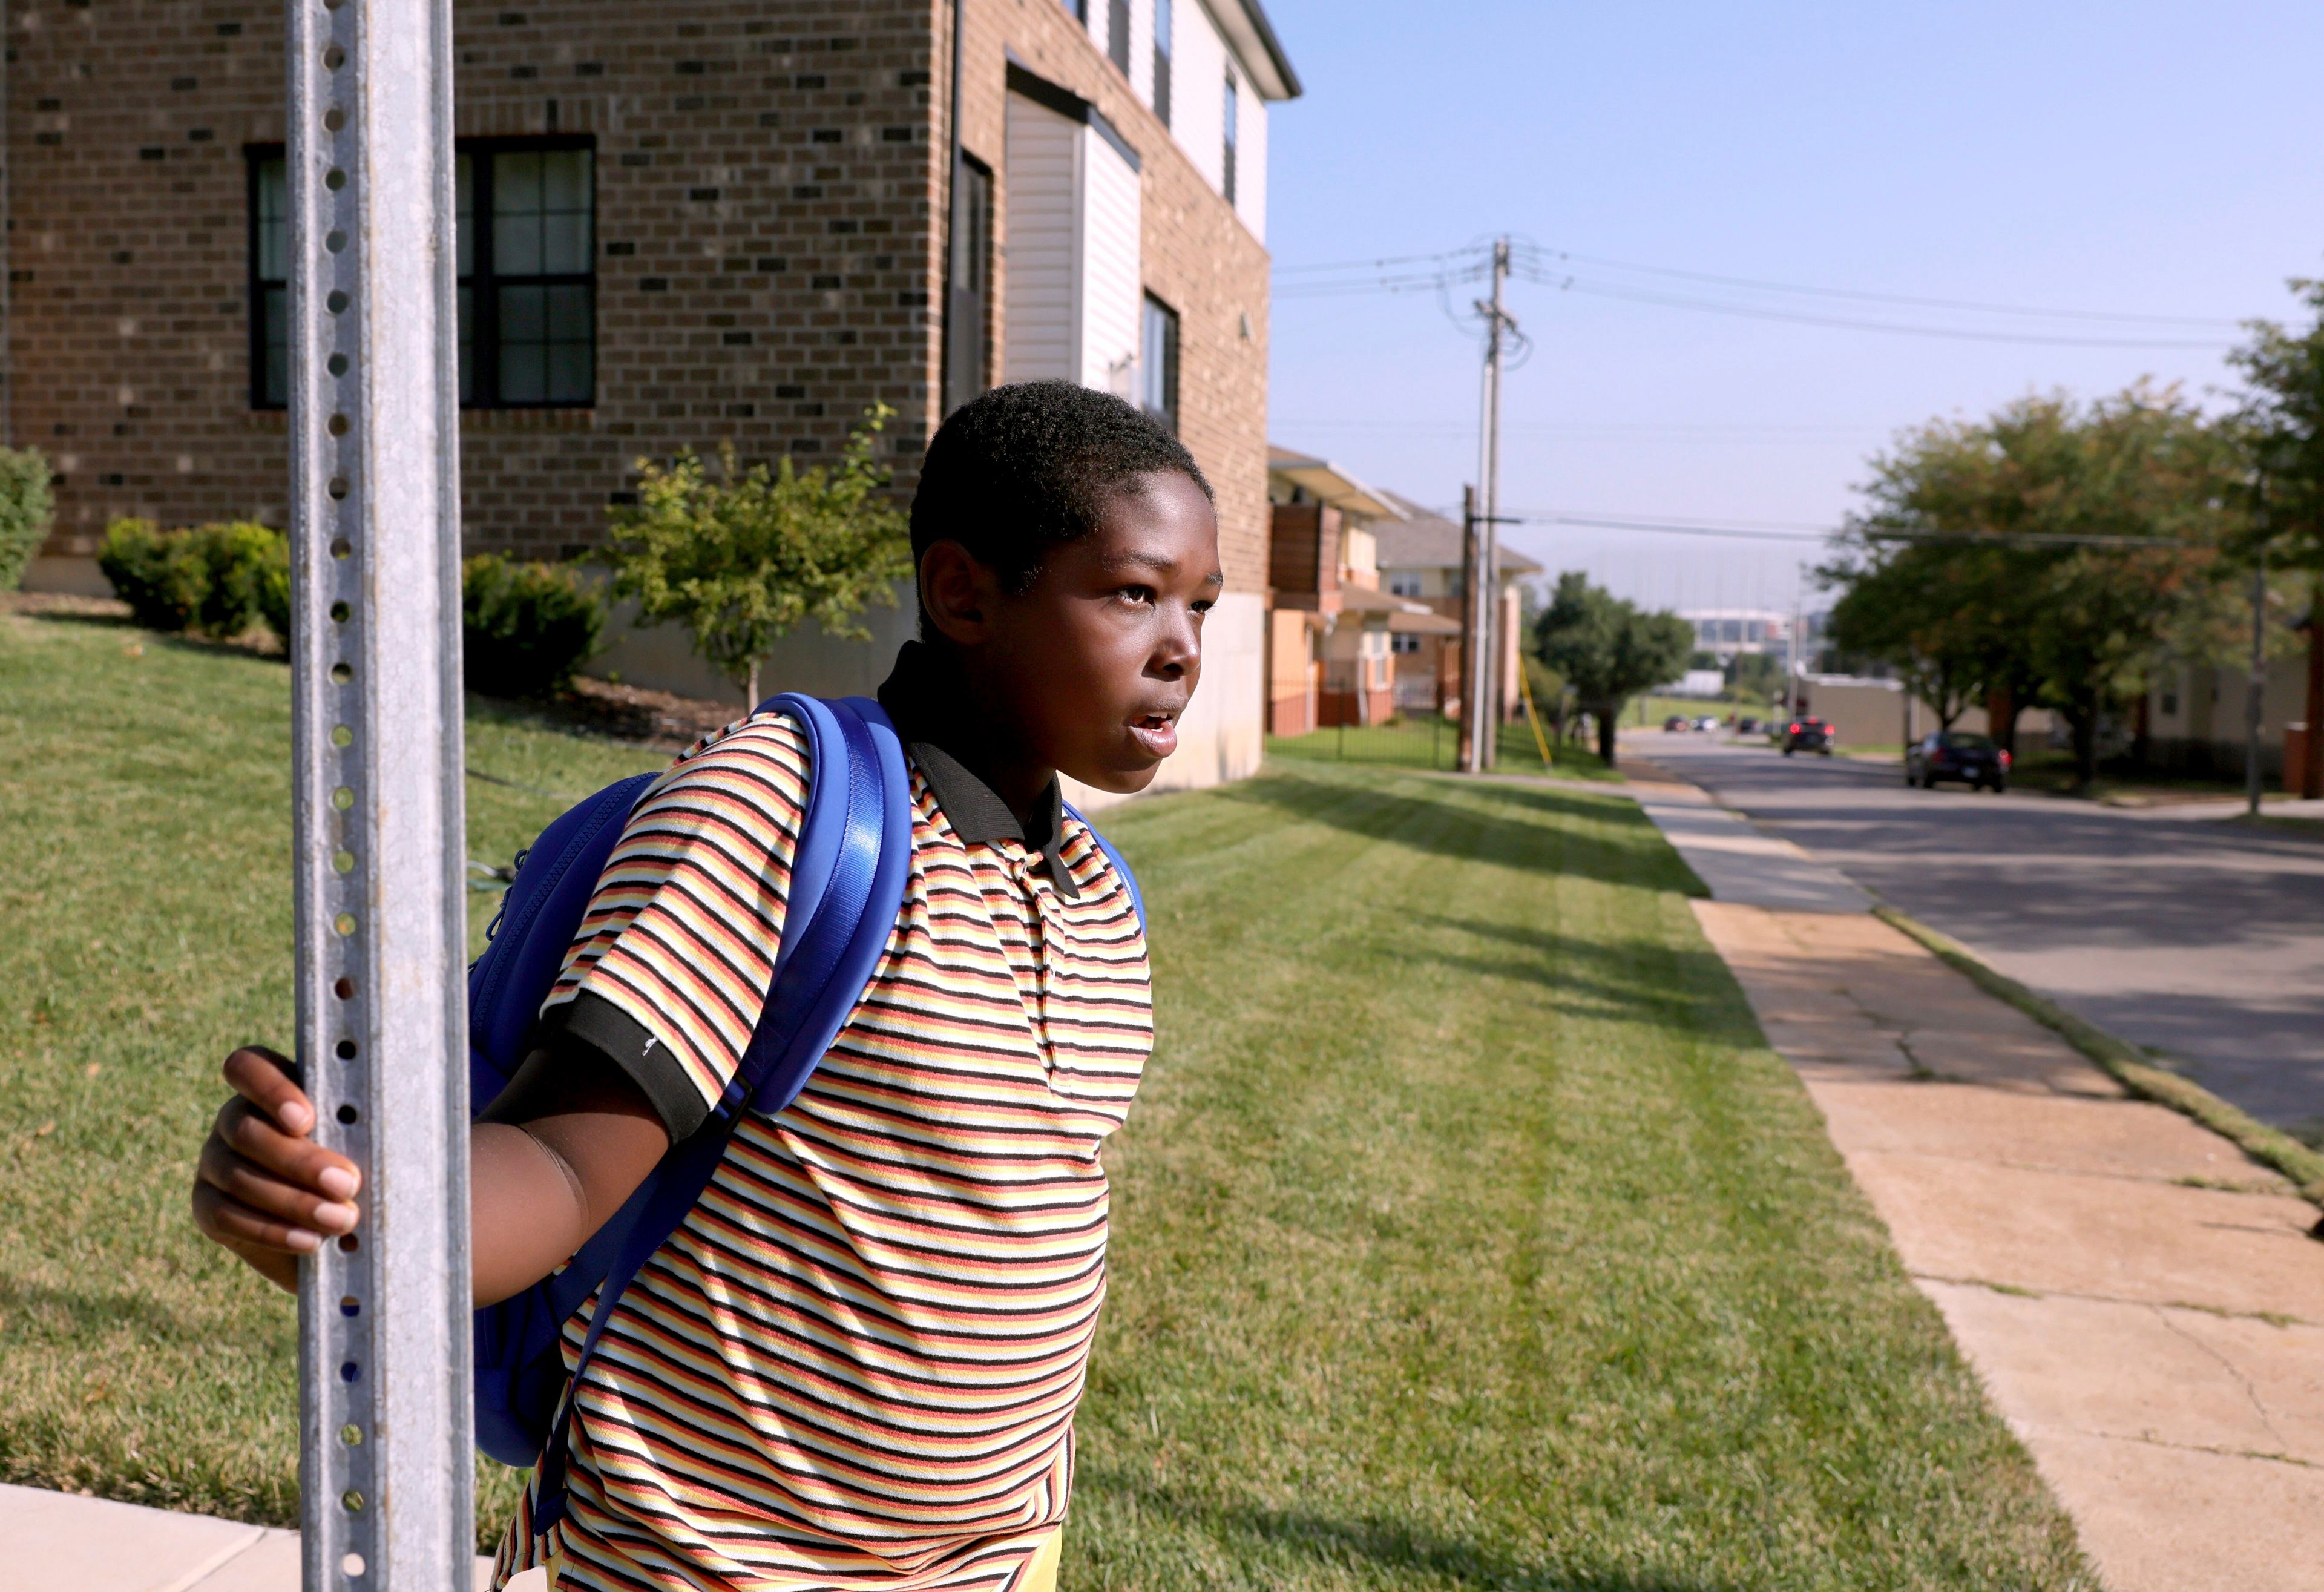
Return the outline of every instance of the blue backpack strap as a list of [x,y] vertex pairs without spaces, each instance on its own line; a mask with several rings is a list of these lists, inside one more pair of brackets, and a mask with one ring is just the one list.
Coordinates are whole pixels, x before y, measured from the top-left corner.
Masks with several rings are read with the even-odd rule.
[[810,745],[810,786],[807,811],[795,853],[782,936],[764,1008],[732,1082],[711,1119],[659,1167],[597,1291],[598,1300],[540,1463],[531,1528],[543,1534],[564,1517],[572,1409],[606,1326],[629,1283],[687,1217],[715,1174],[734,1128],[749,1108],[773,1114],[794,1099],[862,995],[891,933],[908,878],[911,829],[908,784],[900,743],[878,705],[859,698],[833,704],[788,694],[764,704],[795,718]]
[[1076,809],[1068,804],[1065,810],[1087,828],[1103,855],[1125,884],[1142,931],[1147,922],[1140,888],[1134,872],[1112,844]]

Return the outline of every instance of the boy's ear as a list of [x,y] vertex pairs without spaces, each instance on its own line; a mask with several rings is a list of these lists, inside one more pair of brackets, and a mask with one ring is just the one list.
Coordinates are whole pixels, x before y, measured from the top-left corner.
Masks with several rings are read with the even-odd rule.
[[919,600],[935,630],[955,644],[973,646],[986,638],[1001,591],[998,573],[956,541],[945,540],[933,542],[920,557],[918,574]]

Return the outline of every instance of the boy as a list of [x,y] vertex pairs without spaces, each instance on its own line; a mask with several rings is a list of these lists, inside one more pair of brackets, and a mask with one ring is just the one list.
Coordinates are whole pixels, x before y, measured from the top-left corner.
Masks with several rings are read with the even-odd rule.
[[[559,1588],[1048,1589],[1073,1468],[1070,1429],[1103,1288],[1108,1193],[1099,1152],[1125,1116],[1152,1039],[1146,946],[1126,886],[1084,826],[1061,811],[1058,774],[1124,793],[1150,782],[1199,677],[1202,620],[1222,585],[1211,488],[1174,436],[1121,401],[1061,382],[999,388],[956,412],[931,442],[910,515],[924,640],[906,646],[880,696],[908,749],[914,811],[910,884],[881,963],[852,1017],[793,1106],[739,1125],[710,1189],[622,1296],[576,1403],[566,1520],[535,1541],[527,1501],[501,1552],[497,1578],[543,1561]],[[756,1022],[778,942],[808,771],[802,736],[773,713],[751,715],[688,749],[633,811],[544,1011],[545,1042],[472,1131],[474,1291],[480,1305],[524,1289],[569,1257],[717,1100]],[[198,1227],[282,1286],[295,1286],[297,1258],[358,1221],[355,1167],[309,1139],[314,1112],[275,1055],[246,1047],[225,1064],[235,1090],[203,1151],[193,1201]],[[595,1304],[567,1324],[569,1366]]]

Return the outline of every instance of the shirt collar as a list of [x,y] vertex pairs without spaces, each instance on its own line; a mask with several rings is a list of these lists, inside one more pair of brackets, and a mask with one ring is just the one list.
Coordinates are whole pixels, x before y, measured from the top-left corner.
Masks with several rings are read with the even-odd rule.
[[1060,783],[1054,776],[1035,805],[1029,826],[1020,823],[1007,803],[946,745],[962,745],[961,727],[943,705],[932,676],[937,663],[924,643],[907,642],[877,696],[951,826],[964,843],[990,845],[1002,839],[1015,840],[1039,855],[1059,895],[1077,900],[1079,888],[1061,858],[1064,809]]

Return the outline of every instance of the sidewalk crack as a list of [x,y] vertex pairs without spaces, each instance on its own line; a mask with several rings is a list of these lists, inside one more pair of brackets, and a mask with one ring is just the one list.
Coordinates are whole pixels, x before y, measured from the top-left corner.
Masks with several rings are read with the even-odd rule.
[[2211,1357],[2232,1377],[2244,1393],[2263,1426],[2276,1443],[2289,1447],[2287,1439],[2274,1423],[2271,1414],[2254,1384],[2229,1358],[2212,1346],[2173,1321],[2161,1306],[2149,1307],[2155,1319],[2169,1330]]

